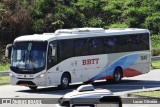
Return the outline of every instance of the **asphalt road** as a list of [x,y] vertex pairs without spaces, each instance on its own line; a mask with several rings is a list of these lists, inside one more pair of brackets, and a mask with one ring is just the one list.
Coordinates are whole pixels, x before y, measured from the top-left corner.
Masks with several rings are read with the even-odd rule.
[[[111,91],[115,94],[118,95],[122,95],[128,92],[137,90],[141,89],[158,88],[160,87],[160,69],[155,69],[157,70],[153,70],[146,74],[134,77],[126,78],[123,79],[121,83],[117,84],[110,84],[104,81],[98,82],[93,83],[94,87],[97,88],[109,89]],[[56,87],[47,87],[49,88],[40,87],[38,90],[34,91],[29,89],[29,88],[22,86],[12,86],[10,85],[0,86],[0,98],[51,98],[56,99],[61,97],[66,93],[76,89],[79,86],[83,84],[77,84],[75,85],[71,85],[70,89],[66,90],[61,90]],[[52,107],[56,106],[54,104],[50,104],[46,105],[42,104],[43,105],[31,105],[34,107]],[[1,103],[0,107],[6,107],[6,105],[2,104]],[[23,105],[23,107],[32,107],[29,105]],[[7,107],[14,107],[14,105],[7,105]],[[22,105],[15,105],[15,107],[22,107]],[[133,105],[131,106],[124,106],[127,107],[133,107]],[[147,107],[151,107],[149,106],[144,106]],[[145,105],[141,106],[142,107]]]

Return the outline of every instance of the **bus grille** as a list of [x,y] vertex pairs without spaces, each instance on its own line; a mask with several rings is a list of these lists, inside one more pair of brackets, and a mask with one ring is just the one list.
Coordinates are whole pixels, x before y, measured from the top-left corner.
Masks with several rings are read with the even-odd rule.
[[18,80],[17,85],[26,84],[28,84],[28,86],[36,86],[36,84],[31,81],[19,81]]

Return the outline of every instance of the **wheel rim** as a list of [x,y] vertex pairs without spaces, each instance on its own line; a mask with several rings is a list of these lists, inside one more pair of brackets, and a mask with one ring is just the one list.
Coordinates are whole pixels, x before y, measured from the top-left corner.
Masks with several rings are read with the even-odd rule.
[[118,70],[115,74],[115,80],[118,81],[120,80],[121,76],[120,72]]
[[68,85],[68,78],[63,78],[62,81],[63,85],[66,86]]

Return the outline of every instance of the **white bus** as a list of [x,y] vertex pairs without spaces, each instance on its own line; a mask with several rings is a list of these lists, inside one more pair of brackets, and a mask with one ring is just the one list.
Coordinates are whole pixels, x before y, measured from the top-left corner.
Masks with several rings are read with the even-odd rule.
[[[13,45],[8,45],[6,48],[6,56],[11,56],[10,75],[10,83],[13,85],[22,85],[27,86],[31,89],[35,89],[39,86],[60,86],[64,89],[68,88],[69,83],[82,82],[86,83],[95,81],[105,79],[109,81],[118,82],[124,77],[130,77],[135,76],[146,73],[150,71],[151,54],[150,39],[150,32],[146,29],[136,29],[132,28],[120,29],[108,29],[106,30],[102,28],[74,28],[72,29],[61,29],[54,32],[56,33],[50,33],[38,34],[23,36],[19,37],[14,40]],[[10,55],[10,50],[12,46],[12,52]]]

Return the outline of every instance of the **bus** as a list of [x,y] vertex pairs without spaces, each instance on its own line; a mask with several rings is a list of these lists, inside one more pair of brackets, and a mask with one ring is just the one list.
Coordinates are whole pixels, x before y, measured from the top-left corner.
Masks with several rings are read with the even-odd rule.
[[11,85],[20,85],[29,87],[31,89],[37,89],[38,86],[59,86],[64,89],[68,88],[70,83],[75,83],[79,82],[88,83],[93,82],[97,80],[102,80],[104,79],[110,82],[114,82],[116,83],[120,82],[123,77],[131,77],[150,72],[151,59],[151,55],[150,34],[149,30],[145,29],[135,28],[112,28],[108,29],[98,28],[73,28],[71,29],[61,29],[57,30],[53,33],[34,34],[32,35],[21,36],[15,39],[13,43],[6,46],[6,57],[9,57],[11,59],[10,70],[10,81]]

